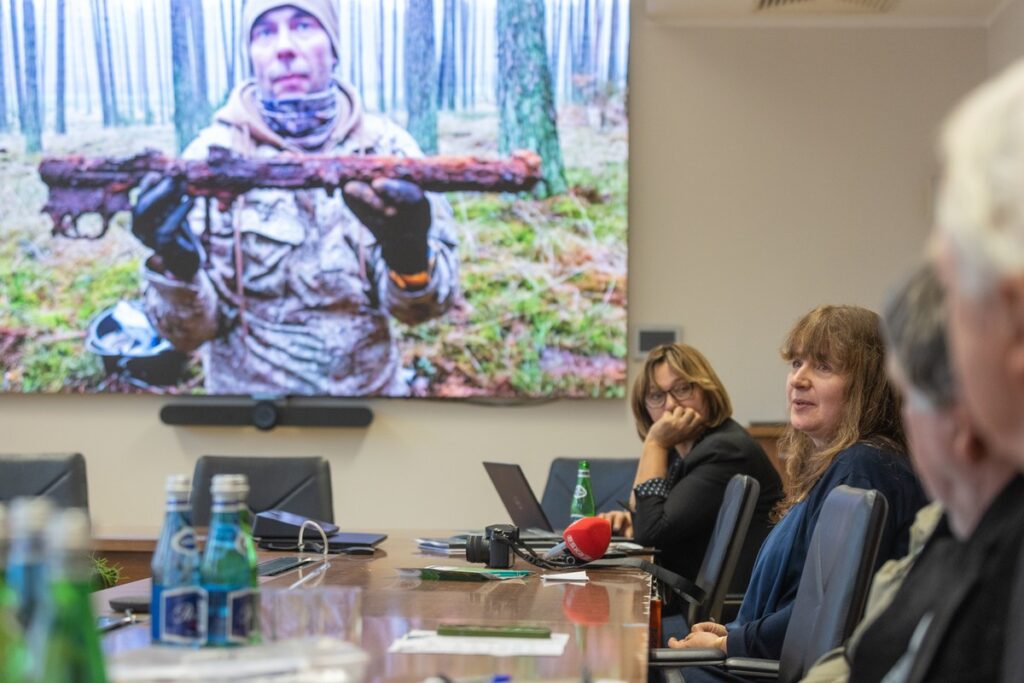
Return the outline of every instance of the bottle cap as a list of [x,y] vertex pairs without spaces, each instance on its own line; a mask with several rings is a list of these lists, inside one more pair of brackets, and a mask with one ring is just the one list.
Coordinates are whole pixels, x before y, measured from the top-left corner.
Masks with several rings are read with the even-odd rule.
[[178,474],[168,475],[165,481],[165,491],[169,494],[181,494],[188,495],[191,490],[191,477],[188,475]]
[[59,551],[74,551],[89,550],[91,542],[91,531],[89,517],[85,510],[80,508],[68,508],[55,512],[46,528],[46,541],[48,549]]
[[211,484],[211,493],[214,495],[239,494],[243,496],[247,495],[249,491],[248,477],[243,474],[222,474],[213,476]]
[[579,463],[578,467],[581,469],[589,469],[589,460],[584,459],[579,461]]
[[10,524],[11,536],[22,538],[41,533],[53,513],[54,508],[53,504],[47,497],[19,497],[12,501],[10,511]]

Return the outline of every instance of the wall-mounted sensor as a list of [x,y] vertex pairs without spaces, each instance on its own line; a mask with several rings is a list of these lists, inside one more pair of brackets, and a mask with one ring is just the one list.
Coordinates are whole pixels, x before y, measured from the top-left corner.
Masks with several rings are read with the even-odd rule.
[[634,346],[634,358],[638,360],[643,360],[649,351],[658,346],[664,344],[671,344],[675,343],[681,339],[681,329],[677,327],[665,326],[647,327],[637,329]]

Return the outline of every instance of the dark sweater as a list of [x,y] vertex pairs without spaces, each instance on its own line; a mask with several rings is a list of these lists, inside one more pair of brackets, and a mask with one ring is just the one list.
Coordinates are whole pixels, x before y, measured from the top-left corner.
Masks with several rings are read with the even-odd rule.
[[[899,668],[908,672],[907,681],[919,681],[961,683],[998,681],[1005,629],[1017,556],[1024,533],[1024,478],[1018,476],[1008,484],[987,510],[969,539],[959,543],[949,534],[948,527],[940,527],[920,556],[890,605],[864,633],[851,663],[850,683],[881,681],[900,659]],[[1015,650],[1023,643],[1007,641]],[[917,644],[910,646],[918,629]]]
[[737,565],[732,586],[734,592],[744,593],[759,547],[770,530],[769,514],[783,493],[780,477],[759,444],[734,420],[728,419],[719,426],[706,432],[704,436],[670,473],[668,496],[654,495],[638,496],[633,522],[635,542],[660,549],[659,564],[693,581],[698,574],[729,481],[736,474],[748,475],[759,481],[760,493],[747,538]]
[[[878,490],[886,497],[889,509],[876,561],[876,568],[885,561],[906,554],[909,538],[909,530],[918,509],[927,502],[906,457],[859,442],[840,452],[803,501],[792,507],[770,533],[759,553],[749,587],[736,620],[728,626],[728,656],[779,659],[782,646],[813,531],[825,499],[832,489],[843,484],[859,488]],[[685,669],[686,683],[701,683],[707,681],[741,681],[745,679],[708,666]]]

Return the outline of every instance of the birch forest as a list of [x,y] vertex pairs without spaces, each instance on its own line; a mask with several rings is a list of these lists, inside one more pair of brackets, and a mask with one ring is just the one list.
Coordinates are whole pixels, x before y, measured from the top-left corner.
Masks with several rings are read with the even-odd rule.
[[[450,193],[458,231],[462,301],[444,317],[411,328],[394,323],[411,395],[431,397],[621,397],[625,395],[628,138],[629,0],[337,0],[341,31],[336,77],[357,92],[367,113],[390,118],[410,132],[426,154],[501,157],[517,149],[537,150],[543,159],[543,180],[530,195]],[[186,374],[175,385],[150,387],[107,367],[85,347],[88,330],[105,309],[142,298],[141,265],[150,252],[131,235],[128,212],[118,213],[104,239],[74,240],[53,236],[49,218],[40,213],[48,194],[36,171],[42,158],[72,155],[123,156],[151,148],[175,157],[208,124],[236,86],[251,77],[242,17],[244,0],[0,0],[0,391],[203,393],[203,376],[198,353],[192,353]]]

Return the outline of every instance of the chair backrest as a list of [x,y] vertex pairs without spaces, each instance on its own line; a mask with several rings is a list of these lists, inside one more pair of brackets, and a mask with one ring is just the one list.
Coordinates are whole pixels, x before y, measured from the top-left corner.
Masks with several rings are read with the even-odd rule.
[[831,491],[824,502],[812,536],[783,645],[779,666],[779,682],[784,683],[798,681],[822,654],[840,645],[849,637],[862,615],[888,508],[886,498],[879,491],[859,489],[841,485]]
[[723,603],[733,578],[760,492],[760,486],[757,480],[747,475],[737,474],[732,477],[727,485],[711,536],[695,584],[705,591],[705,599],[699,604],[690,607],[689,623],[694,624],[711,620],[720,621]]
[[0,501],[5,502],[17,497],[26,496],[46,496],[59,507],[75,507],[88,509],[88,495],[85,460],[81,453],[69,454],[7,455],[0,456]]
[[[629,499],[638,464],[637,458],[624,459],[589,459],[591,476],[591,483],[595,500],[595,511],[600,512],[619,509],[618,501]],[[552,461],[541,501],[541,506],[554,529],[563,529],[570,524],[570,510],[572,497],[576,484],[579,458],[557,458]]]
[[329,463],[319,456],[306,457],[202,456],[197,460],[193,476],[190,498],[194,525],[209,526],[211,503],[210,487],[214,474],[244,474],[248,477],[250,489],[248,504],[253,513],[276,509],[290,512],[326,522],[334,522],[330,469]]

